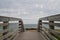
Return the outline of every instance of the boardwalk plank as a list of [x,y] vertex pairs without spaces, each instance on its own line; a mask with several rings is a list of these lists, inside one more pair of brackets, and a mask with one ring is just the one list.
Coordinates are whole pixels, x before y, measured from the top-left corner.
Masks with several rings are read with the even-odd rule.
[[19,34],[16,39],[13,40],[46,40],[42,35],[40,32],[32,31],[26,31],[24,32]]

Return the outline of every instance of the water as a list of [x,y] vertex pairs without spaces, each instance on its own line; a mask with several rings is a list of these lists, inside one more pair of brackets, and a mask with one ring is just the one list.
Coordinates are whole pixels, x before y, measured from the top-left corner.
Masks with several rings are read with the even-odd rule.
[[10,32],[16,31],[17,30],[19,26],[18,27],[18,23],[10,23],[8,27]]
[[[10,32],[13,32],[17,30],[19,26],[18,27],[18,23],[10,23],[8,27]],[[37,24],[24,24],[24,28],[37,28]],[[43,24],[43,26],[46,26],[44,27],[49,28],[49,25],[47,24]],[[3,27],[1,25],[0,28],[0,33],[2,31]],[[60,29],[59,25],[57,28],[55,25],[55,29]]]
[[37,28],[37,24],[24,24],[24,28]]

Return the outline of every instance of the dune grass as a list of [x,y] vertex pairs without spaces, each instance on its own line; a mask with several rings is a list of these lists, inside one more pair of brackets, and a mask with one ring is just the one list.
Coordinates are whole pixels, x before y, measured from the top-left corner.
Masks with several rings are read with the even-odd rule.
[[[53,34],[53,36],[57,38],[59,40],[60,40],[60,36],[56,35]],[[60,29],[54,29],[58,32],[60,32]]]
[[36,30],[36,28],[26,28],[26,30]]
[[2,34],[0,34],[0,39],[2,36]]
[[60,29],[56,29],[56,31],[60,32]]

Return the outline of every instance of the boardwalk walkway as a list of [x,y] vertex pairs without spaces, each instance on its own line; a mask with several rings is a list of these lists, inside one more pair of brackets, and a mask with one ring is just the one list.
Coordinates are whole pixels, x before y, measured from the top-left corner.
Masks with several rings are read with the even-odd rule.
[[17,37],[13,40],[46,40],[40,32],[34,31],[27,31],[23,32],[17,35]]

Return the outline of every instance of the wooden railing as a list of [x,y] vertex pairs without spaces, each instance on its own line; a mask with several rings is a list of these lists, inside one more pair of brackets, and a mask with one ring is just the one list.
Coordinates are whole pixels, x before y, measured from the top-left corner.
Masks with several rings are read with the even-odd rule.
[[[21,32],[21,29],[18,28],[15,32],[9,32],[8,29],[3,30],[2,32],[0,32],[0,40],[11,40],[14,39],[15,36],[18,34],[18,32]],[[4,35],[2,34],[8,31],[8,33]],[[19,30],[20,30],[20,31]]]
[[[40,18],[38,22],[38,32],[42,32],[43,34],[43,36],[44,34],[47,39],[48,40],[60,40],[60,32],[56,31],[55,28],[54,22],[55,23],[54,21],[60,21],[60,14],[56,15],[54,15],[46,17]],[[43,22],[44,21],[48,21],[48,22],[49,27],[48,25],[49,29],[44,26],[45,27],[42,26]],[[45,29],[45,30],[44,31],[44,29]]]
[[0,40],[12,40],[18,32],[19,31],[15,31],[15,32],[10,33],[12,32],[6,34],[6,35],[3,36],[3,34],[0,38]]
[[42,29],[41,27],[40,31],[44,36],[47,40],[60,40],[60,32],[57,31],[49,28],[47,28],[44,26],[42,26]]
[[[0,32],[0,40],[13,40],[18,33],[19,32],[24,32],[24,28],[21,20],[18,25],[19,26],[17,30],[16,28],[16,31],[11,30],[14,32],[10,32],[9,27],[11,26],[7,26],[10,24],[7,22],[2,23],[4,24],[0,24],[3,28],[2,27],[2,32]],[[13,27],[13,29],[14,29],[14,28]]]
[[[12,17],[0,16],[0,22],[3,22],[1,23],[0,24],[1,27],[2,25],[2,31],[0,33],[0,40],[11,40],[15,37],[18,32],[18,30],[20,30],[25,28],[22,26],[21,27],[21,29],[18,28],[16,31],[11,30],[14,32],[10,32],[9,27],[9,21],[16,21],[21,22],[17,25],[20,27],[19,24],[22,23],[22,24],[20,25],[23,25],[22,20],[23,19],[17,18]],[[23,31],[24,31],[25,30],[23,30]]]
[[[43,31],[45,35],[43,36],[47,36],[49,39],[50,40],[59,40],[57,39],[52,35],[49,33],[50,31],[51,30],[45,27],[41,27],[43,28],[42,31]],[[45,30],[44,31],[44,29],[45,29]]]

